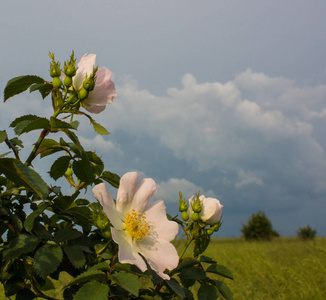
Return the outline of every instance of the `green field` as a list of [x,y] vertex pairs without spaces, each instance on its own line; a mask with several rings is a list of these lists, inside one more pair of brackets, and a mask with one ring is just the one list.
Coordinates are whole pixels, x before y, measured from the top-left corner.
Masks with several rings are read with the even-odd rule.
[[[211,257],[219,263],[224,265],[230,269],[234,277],[234,281],[228,280],[224,280],[228,285],[232,292],[235,300],[248,299],[266,300],[267,299],[289,299],[294,300],[305,299],[326,299],[326,238],[317,238],[312,241],[303,241],[296,238],[275,238],[272,242],[260,241],[248,242],[241,239],[213,239],[207,250],[202,254]],[[178,249],[182,242],[178,241]]]

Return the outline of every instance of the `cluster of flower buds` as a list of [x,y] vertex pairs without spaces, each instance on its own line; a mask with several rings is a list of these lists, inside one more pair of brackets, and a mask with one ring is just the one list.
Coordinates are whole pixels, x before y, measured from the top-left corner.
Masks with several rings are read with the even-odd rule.
[[76,68],[76,60],[74,57],[74,53],[73,51],[69,61],[67,60],[64,65],[64,74],[66,75],[64,79],[64,85],[69,88],[70,87],[72,86],[72,79],[76,74],[77,69]]
[[188,206],[185,200],[182,196],[181,190],[179,193],[180,200],[179,201],[179,211],[181,212],[181,216],[184,221],[188,221],[189,217],[189,215],[187,211],[188,210]]
[[56,62],[54,58],[54,54],[53,53],[49,53],[49,55],[52,60],[50,64],[50,75],[53,79],[53,80],[52,84],[54,88],[60,88],[62,84],[62,82],[60,78],[61,74],[61,71],[60,62]]

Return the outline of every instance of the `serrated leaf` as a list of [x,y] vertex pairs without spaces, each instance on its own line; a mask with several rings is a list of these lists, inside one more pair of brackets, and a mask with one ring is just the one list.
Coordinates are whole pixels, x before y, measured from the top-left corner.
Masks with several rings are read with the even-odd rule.
[[193,253],[194,251],[194,257],[197,257],[206,250],[210,242],[210,236],[209,236],[205,234],[201,236],[195,240],[194,248]]
[[95,179],[95,169],[93,165],[87,160],[82,159],[82,160],[77,161],[73,161],[72,168],[73,166],[73,170],[78,179],[80,179],[81,182],[85,182],[87,184],[92,184]]
[[35,120],[28,122],[28,125],[26,122],[22,122],[18,124],[15,128],[15,133],[18,135],[20,135],[24,133],[27,133],[34,130],[43,129],[48,129],[50,126],[49,120],[45,118],[39,118]]
[[45,199],[48,194],[48,189],[47,185],[38,173],[29,167],[20,163],[18,160],[10,158],[0,158],[0,172],[4,174],[9,180],[14,182],[19,186],[23,186],[31,189],[37,194],[38,194],[40,198]]
[[91,222],[91,217],[92,215],[90,209],[87,207],[71,207],[67,212],[72,215],[75,219],[77,224],[81,225],[85,231],[90,231],[92,225]]
[[202,284],[199,289],[198,292],[197,297],[198,295],[198,300],[206,300],[217,299],[218,297],[218,290],[216,286],[206,284]]
[[185,259],[177,266],[177,270],[180,270],[184,268],[190,267],[196,265],[200,264],[199,263],[197,260],[190,258],[189,259]]
[[9,248],[4,250],[3,253],[3,258],[5,259],[9,259],[13,258],[18,257],[23,254],[28,253],[34,250],[38,244],[39,243],[39,239],[37,237],[29,235],[23,234],[21,234],[18,236],[10,242],[9,247]]
[[103,284],[97,281],[90,281],[82,286],[78,291],[74,297],[73,299],[76,300],[107,300],[108,298],[109,287],[107,284]]
[[215,285],[218,289],[221,295],[227,300],[233,300],[233,296],[232,293],[229,288],[225,283],[218,280],[210,280],[211,283]]
[[99,177],[101,175],[104,169],[104,165],[103,162],[99,156],[95,153],[90,151],[87,151],[85,152],[90,162],[92,162],[95,168],[96,173]]
[[104,171],[100,178],[106,181],[111,185],[116,188],[119,188],[120,181],[120,177],[116,174],[108,171]]
[[36,218],[51,204],[47,203],[44,203],[38,208],[30,214],[27,217],[24,222],[24,226],[26,230],[26,231],[31,232],[33,228],[35,219]]
[[201,256],[200,258],[200,262],[208,263],[212,264],[216,264],[217,262],[213,260],[212,259],[212,258],[204,256]]
[[113,280],[118,284],[124,289],[128,291],[134,295],[138,297],[140,285],[139,280],[137,276],[129,273],[121,272],[120,273],[116,273],[112,275]]
[[35,91],[38,90],[42,96],[43,99],[50,94],[50,93],[53,88],[52,84],[44,83],[38,83],[40,84],[35,84],[30,87],[30,93]]
[[54,241],[57,243],[74,239],[80,238],[83,234],[79,231],[73,228],[66,228],[68,229],[63,229],[55,232],[54,237]]
[[60,157],[53,163],[49,172],[50,176],[55,180],[56,180],[64,175],[69,165],[71,158],[70,156],[63,156],[61,157]]
[[31,85],[40,83],[44,83],[44,79],[34,75],[24,75],[26,76],[21,76],[13,78],[14,79],[9,80],[4,90],[4,102],[8,100],[11,97],[23,92],[28,89]]
[[174,278],[170,278],[172,279],[165,281],[165,284],[174,292],[182,299],[186,297],[185,291],[184,290]]
[[79,275],[67,284],[66,283],[65,288],[70,287],[70,286],[93,280],[103,280],[107,278],[106,274],[103,272],[99,270],[88,270]]
[[34,257],[34,269],[37,274],[43,278],[44,278],[49,275],[57,269],[62,260],[63,256],[62,250],[60,246],[48,244],[46,244],[37,250]]
[[7,136],[7,134],[5,130],[1,131],[0,132],[0,143],[1,143],[6,140]]
[[55,130],[56,129],[75,129],[71,124],[63,121],[59,119],[52,117],[50,119],[50,123],[51,129]]
[[107,135],[111,133],[107,131],[103,126],[98,123],[97,124],[94,120],[94,122],[91,122],[95,131],[100,134],[103,135]]
[[81,157],[84,151],[84,150],[77,136],[74,132],[70,131],[67,129],[63,130],[63,131],[70,139],[73,143],[73,145],[71,144],[66,143],[61,137],[60,139],[60,143],[64,142],[62,143],[65,143],[61,145],[65,146],[69,146],[77,155],[78,153],[79,157]]
[[70,245],[68,246],[64,246],[64,250],[71,263],[73,264],[75,268],[80,268],[85,265],[86,260],[82,250],[79,245]]
[[111,268],[111,262],[110,260],[106,260],[106,261],[101,262],[91,267],[89,270],[107,270]]
[[206,269],[206,272],[214,273],[230,279],[234,279],[232,273],[224,266],[219,264],[215,264],[210,266]]
[[202,280],[206,278],[206,275],[203,269],[199,267],[191,266],[193,267],[183,268],[180,273],[180,278],[187,279],[189,279]]
[[33,121],[39,118],[38,116],[29,114],[30,115],[24,115],[17,118],[13,121],[11,122],[10,127],[14,128],[15,127],[20,123],[26,121]]

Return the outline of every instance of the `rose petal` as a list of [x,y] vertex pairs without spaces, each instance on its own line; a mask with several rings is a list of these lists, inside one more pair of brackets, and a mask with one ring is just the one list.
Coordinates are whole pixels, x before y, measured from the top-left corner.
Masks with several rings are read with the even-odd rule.
[[179,227],[177,223],[173,221],[168,221],[166,214],[166,208],[164,202],[161,200],[154,202],[150,202],[146,205],[145,212],[146,221],[151,227],[151,231],[155,231],[155,235],[159,236],[159,238],[168,241],[172,241],[178,233]]
[[93,74],[93,70],[95,65],[96,58],[96,54],[90,54],[86,55],[86,53],[81,59],[79,63],[78,64],[78,68],[76,74],[73,78],[73,84],[74,88],[78,91],[83,87],[83,83],[86,77],[86,73],[89,76]]
[[112,197],[108,191],[105,183],[101,183],[97,185],[92,189],[92,190],[96,199],[99,201],[102,206],[104,211],[108,217],[111,223],[115,228],[119,229],[123,229],[124,225],[124,224],[120,218],[119,215],[116,210],[116,206],[114,201]]
[[169,281],[170,277],[168,275],[163,273],[165,269],[171,270],[177,268],[179,261],[179,257],[177,252],[175,248],[172,244],[167,241],[159,239],[153,244],[147,243],[146,239],[138,243],[139,248],[141,253],[146,259],[151,268],[162,278]]
[[88,106],[85,102],[87,101],[83,101],[82,104],[82,105],[85,109],[91,113],[97,114],[103,111],[106,107],[105,105],[103,106]]
[[126,231],[116,230],[115,228],[111,228],[112,237],[115,242],[119,245],[119,249],[118,254],[119,262],[124,263],[134,264],[135,265],[143,272],[147,269],[147,267],[144,261],[140,255],[138,254],[139,250],[138,248],[133,241],[131,237]]

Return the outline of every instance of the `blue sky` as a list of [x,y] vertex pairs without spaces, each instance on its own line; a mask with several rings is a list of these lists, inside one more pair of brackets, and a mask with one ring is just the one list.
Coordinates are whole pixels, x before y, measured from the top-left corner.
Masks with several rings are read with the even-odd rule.
[[[299,227],[309,225],[317,230],[317,235],[325,236],[326,186],[325,128],[326,124],[326,51],[325,20],[326,2],[322,1],[159,1],[72,1],[3,1],[0,22],[1,56],[0,87],[2,91],[10,78],[25,74],[34,74],[50,80],[48,51],[54,52],[57,59],[64,62],[73,49],[78,59],[86,53],[97,53],[97,65],[111,69],[119,97],[102,114],[93,117],[113,134],[106,136],[97,136],[87,122],[82,122],[80,134],[86,148],[101,154],[107,169],[122,175],[129,171],[138,171],[142,177],[151,177],[156,181],[158,189],[157,198],[165,200],[169,214],[176,214],[179,189],[187,198],[201,190],[202,195],[218,197],[224,206],[223,223],[219,236],[239,236],[241,226],[252,213],[263,210],[271,220],[275,229],[283,236],[294,236]],[[43,102],[37,94],[25,93],[1,105],[0,113],[0,129],[6,129],[13,118],[25,113],[49,115],[51,111],[49,99]],[[43,173],[49,163],[41,160],[35,164]],[[33,138],[22,136],[27,145],[36,139],[36,134]],[[1,145],[1,153],[8,150]]]

